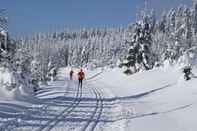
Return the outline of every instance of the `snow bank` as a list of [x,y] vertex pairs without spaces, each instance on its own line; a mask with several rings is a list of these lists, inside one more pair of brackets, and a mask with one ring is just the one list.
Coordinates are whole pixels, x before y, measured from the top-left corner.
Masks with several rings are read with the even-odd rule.
[[92,79],[92,83],[98,84],[103,88],[110,88],[110,89],[115,95],[116,96],[120,97],[123,96],[130,96],[142,93],[148,91],[164,87],[165,86],[171,85],[176,83],[179,78],[181,74],[182,73],[178,70],[173,69],[175,68],[168,68],[168,70],[159,68],[154,69],[149,71],[141,72],[131,75],[125,75],[122,70],[118,68],[113,68],[115,69],[109,69],[105,70],[102,74],[98,76],[93,80]]
[[195,48],[192,48],[188,50],[185,52],[184,53],[179,59],[176,66],[178,68],[182,68],[186,66],[196,66],[197,64],[197,53],[196,49],[197,51],[197,47],[193,47]]
[[[129,102],[122,103],[125,110],[133,108],[136,114],[126,117],[131,118],[127,120],[126,130],[145,131],[182,131],[180,130],[189,131],[194,131],[197,127],[196,123],[197,119],[195,116],[197,109],[197,81],[196,77],[195,77],[188,81],[182,80],[182,69],[181,71],[182,64],[187,64],[187,59],[182,59],[183,61],[178,64],[174,66],[166,62],[166,66],[162,68],[156,68],[152,70],[138,73],[128,76],[122,73],[122,70],[118,68],[112,69],[107,69],[100,75],[90,81],[93,84],[101,89],[107,89],[111,91],[117,98],[127,98],[119,100],[126,100]],[[193,73],[197,76],[197,69],[193,67]]]
[[8,68],[0,67],[0,99],[7,99],[12,98],[14,97],[15,89],[14,89],[16,84],[16,80],[12,72],[11,71],[10,72]]
[[27,87],[26,87],[19,82],[20,80],[20,78],[15,75],[17,74],[15,74],[7,68],[3,67],[0,67],[0,100],[5,100],[24,99],[23,97],[29,96],[27,97],[32,97],[33,91],[31,88]]

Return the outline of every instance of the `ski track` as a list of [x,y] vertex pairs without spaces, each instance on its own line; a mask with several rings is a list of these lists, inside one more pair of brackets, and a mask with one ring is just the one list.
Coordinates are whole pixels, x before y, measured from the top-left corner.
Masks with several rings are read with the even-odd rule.
[[[0,131],[4,129],[5,130],[4,128],[7,128],[10,124],[14,124],[11,126],[15,127],[19,127],[20,126],[18,118],[19,119],[23,119],[27,117],[29,116],[27,115],[31,114],[29,113],[34,111],[32,110],[38,109],[38,108],[42,110],[42,111],[46,111],[51,105],[49,105],[53,103],[52,102],[47,104],[46,104],[40,107],[34,108],[36,107],[33,107],[29,109],[24,109],[19,112],[20,113],[15,113],[15,115],[19,115],[20,117],[21,118],[15,117],[17,118],[12,118],[9,120],[8,120],[3,124],[1,124]],[[40,120],[40,124],[42,121],[43,120]]]
[[[21,126],[21,125],[20,121],[23,120],[24,120],[29,117],[29,116],[33,118],[33,116],[31,116],[31,114],[32,112],[36,113],[40,113],[36,115],[42,115],[40,114],[44,112],[42,111],[44,111],[48,110],[50,106],[54,106],[50,104],[54,104],[54,102],[59,103],[65,103],[61,101],[56,101],[54,100],[53,102],[53,100],[50,102],[45,103],[45,102],[40,101],[40,99],[38,99],[39,103],[38,106],[39,104],[43,106],[39,107],[26,107],[29,109],[24,108],[26,109],[21,109],[21,111],[17,113],[13,113],[12,115],[14,115],[14,114],[19,116],[20,117],[12,118],[8,118],[11,120],[8,120],[4,123],[0,125],[0,131],[2,130],[2,131],[6,130],[7,127],[11,125],[9,124],[12,124],[12,127],[17,128]],[[41,121],[39,122],[42,123],[42,119],[41,119],[37,121]],[[49,89],[46,89],[46,93],[48,90]],[[36,112],[34,112],[35,110],[36,109],[37,109]],[[40,112],[41,109],[42,112]],[[42,91],[41,92],[42,94]],[[65,93],[64,94],[65,96]],[[42,105],[43,104],[45,105]]]
[[[63,127],[68,127],[67,123],[66,122],[71,124],[72,122],[73,121],[69,121],[68,117],[72,117],[71,113],[75,113],[75,110],[78,110],[84,107],[79,105],[82,101],[86,102],[86,97],[81,97],[86,94],[85,93],[78,85],[77,90],[73,90],[75,95],[71,97],[69,97],[73,100],[66,101],[59,99],[51,99],[51,101],[47,100],[47,101],[40,104],[44,104],[43,106],[34,108],[33,106],[29,109],[27,109],[23,111],[19,112],[19,116],[21,117],[23,121],[23,126],[26,122],[28,126],[28,122],[24,119],[26,119],[26,117],[29,122],[32,119],[28,119],[28,113],[30,114],[30,118],[34,118],[36,123],[40,123],[35,125],[39,128],[35,130],[38,131],[50,131],[57,128],[57,130],[59,126],[63,121]],[[105,114],[104,113],[104,102],[114,102],[118,100],[124,101],[125,100],[140,99],[138,98],[144,97],[151,94],[169,87],[174,84],[172,84],[166,85],[160,88],[155,89],[142,93],[126,97],[120,98],[122,97],[105,98],[103,93],[107,95],[106,92],[104,92],[98,87],[93,86],[95,85],[90,84],[89,86],[85,85],[86,87],[83,89],[88,89],[89,87],[89,90],[87,90],[91,97],[87,99],[94,99],[91,105],[85,105],[86,107],[90,106],[88,109],[91,113],[88,117],[84,122],[82,125],[78,125],[77,128],[81,131],[95,131],[99,123],[103,121],[103,122],[110,123],[113,125],[114,122],[117,122],[122,120],[126,120],[139,118],[149,116],[163,114],[186,108],[192,105],[192,104],[179,107],[169,110],[161,112],[154,112],[138,114],[132,114],[128,116],[121,115],[112,114],[105,119],[103,118]],[[1,125],[0,131],[4,128],[5,128],[11,124],[13,124],[15,128],[21,128],[19,127],[24,128],[18,123],[18,119],[17,117],[7,121]],[[50,115],[41,114],[44,111],[49,111],[50,114],[50,108],[51,106],[51,111],[56,104],[59,106],[63,107],[60,111],[56,110],[58,114],[51,114],[55,116],[54,117],[47,120],[47,116],[49,116]],[[89,82],[98,76],[103,73],[102,71],[86,79],[86,82],[90,83]],[[60,91],[61,92],[53,92],[46,94],[40,96],[54,95],[60,93],[64,93]],[[109,107],[108,111],[113,112],[113,106],[110,106]],[[35,108],[37,114],[31,115],[31,114]],[[65,93],[61,96],[66,97],[66,90]],[[121,104],[117,102],[114,106],[118,106],[116,104]],[[31,127],[33,131],[36,128]],[[37,115],[41,115],[41,118],[37,116]],[[93,111],[91,112],[91,108]]]
[[[61,120],[59,119],[67,118],[69,114],[73,111],[74,111],[74,109],[78,106],[82,99],[82,89],[78,86],[76,98],[75,96],[75,99],[72,104],[57,115],[54,119],[49,121],[43,126],[37,130],[35,131],[42,131],[44,130],[49,131],[53,129],[60,121],[61,123]],[[97,112],[97,110],[99,107],[99,103],[101,103],[100,106],[101,104],[100,108],[101,107],[99,111],[98,116],[96,119],[96,120],[93,125],[91,131],[93,131],[97,124],[101,116],[103,108],[103,102],[101,94],[100,94],[96,88],[93,88],[93,91],[97,100],[95,110],[93,114],[92,115],[92,119],[89,121],[87,127],[90,124]],[[102,71],[94,75],[87,79],[88,80],[90,80],[98,76],[104,72]],[[43,108],[49,108],[47,107],[51,105],[49,105]]]
[[95,78],[103,73],[103,71],[102,71],[98,73],[97,73],[90,77],[85,80],[88,81],[89,81]]
[[44,130],[49,131],[53,129],[60,121],[60,119],[68,117],[68,116],[77,106],[80,102],[82,98],[82,90],[78,85],[77,92],[75,99],[72,104],[59,113],[55,118],[49,121],[42,127],[35,131],[42,131]]
[[103,106],[103,101],[101,93],[102,92],[98,90],[100,89],[96,88],[95,89],[97,92],[99,96],[100,106],[100,110],[98,112],[98,117],[97,115],[96,119],[93,124],[90,130],[90,131],[94,131],[94,130],[96,127],[100,119],[102,114],[103,108],[104,104]]
[[[66,108],[62,111],[56,115],[56,117],[51,120],[50,120],[38,129],[35,131],[41,131],[46,130],[48,131],[52,129],[60,122],[58,120],[64,117],[65,118],[73,111],[80,102],[82,97],[82,92],[81,88],[78,87],[77,89],[76,96],[71,104],[67,105],[67,108]],[[29,121],[28,117],[30,113],[30,117],[34,118],[34,116],[31,116],[31,112],[34,110],[34,107],[33,107],[29,109],[24,109],[20,112],[22,113],[15,113],[15,115],[19,115],[20,118],[17,117],[10,120],[7,120],[5,123],[1,124],[0,131],[2,130],[3,131],[11,124],[12,124],[12,127],[17,128],[22,127],[21,124],[18,119],[22,118],[21,119],[23,120],[27,118]],[[57,105],[57,102],[62,104],[67,102],[62,101],[52,100],[52,101],[40,107],[35,109],[37,109],[37,112],[40,113],[39,109],[41,109],[42,112],[47,110],[54,105],[50,105],[56,103]],[[41,124],[43,121],[42,119],[36,118],[38,119],[37,123],[39,120]],[[45,114],[42,114],[42,118],[44,115]],[[32,130],[34,129],[33,127]],[[40,114],[36,114],[38,115]]]
[[96,101],[96,105],[94,111],[87,122],[85,124],[80,130],[81,131],[86,131],[89,127],[89,131],[94,131],[94,130],[96,127],[101,117],[103,109],[103,98],[101,94],[101,91],[97,91],[100,90],[95,87],[93,87],[92,90],[95,96]]

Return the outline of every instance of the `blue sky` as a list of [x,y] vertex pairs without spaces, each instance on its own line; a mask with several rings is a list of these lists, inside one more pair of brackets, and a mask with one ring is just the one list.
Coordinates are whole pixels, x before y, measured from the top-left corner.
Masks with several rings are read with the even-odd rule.
[[[14,36],[19,34],[23,35],[30,34],[34,32],[48,32],[59,31],[63,30],[67,27],[71,29],[78,29],[82,27],[89,27],[87,28],[96,27],[108,27],[125,26],[130,23],[135,21],[136,15],[137,12],[144,7],[144,0],[1,0],[0,8],[3,8],[7,9],[6,13],[9,18],[9,30]],[[184,4],[191,5],[191,0],[149,0],[149,7],[154,8],[158,14],[163,10],[168,9],[172,7],[175,7],[180,4]]]

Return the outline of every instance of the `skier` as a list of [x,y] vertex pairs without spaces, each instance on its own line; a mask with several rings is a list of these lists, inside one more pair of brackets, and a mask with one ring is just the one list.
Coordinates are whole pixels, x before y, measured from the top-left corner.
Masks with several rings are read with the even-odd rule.
[[74,72],[71,68],[70,75],[70,80],[74,79],[73,78],[73,74]]
[[183,71],[185,80],[190,80],[191,79],[192,71],[191,73],[192,68],[189,66],[187,66],[183,68]]
[[79,73],[78,74],[79,85],[82,89],[82,84],[84,77],[85,79],[85,74],[82,69],[81,69]]

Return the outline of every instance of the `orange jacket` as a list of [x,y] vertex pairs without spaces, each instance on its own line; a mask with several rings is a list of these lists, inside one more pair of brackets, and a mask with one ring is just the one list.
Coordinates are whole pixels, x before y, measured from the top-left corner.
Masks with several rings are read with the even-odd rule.
[[79,80],[83,80],[85,77],[85,73],[82,71],[81,70],[78,74],[78,78]]

